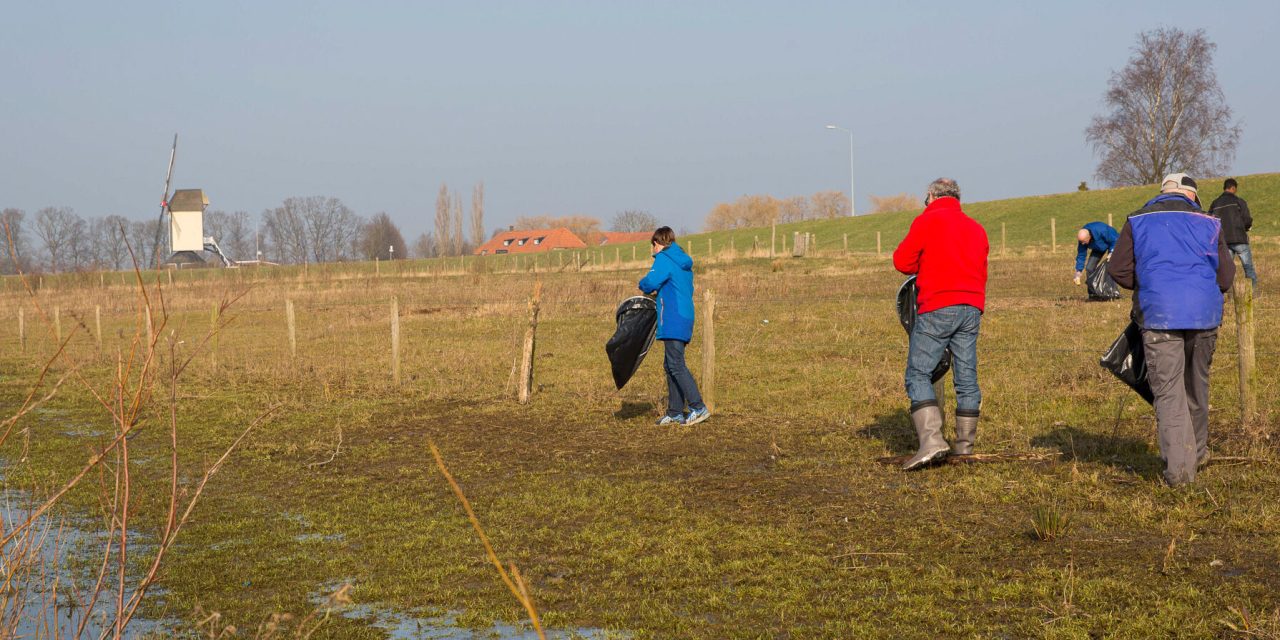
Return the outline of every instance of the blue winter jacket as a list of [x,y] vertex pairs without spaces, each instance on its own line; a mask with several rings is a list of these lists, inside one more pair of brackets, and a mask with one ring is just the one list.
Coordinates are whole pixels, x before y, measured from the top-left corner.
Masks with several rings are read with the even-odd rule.
[[655,255],[652,269],[639,283],[639,289],[647,295],[656,292],[657,318],[656,339],[689,342],[692,337],[695,315],[693,292],[693,259],[674,242]]
[[1108,272],[1120,286],[1135,290],[1134,317],[1145,330],[1195,330],[1216,328],[1221,324],[1225,290],[1230,287],[1235,270],[1222,235],[1220,220],[1200,211],[1196,203],[1178,194],[1161,194],[1129,217],[1121,232],[1108,267]]
[[1075,271],[1083,271],[1086,261],[1086,254],[1091,252],[1100,258],[1113,249],[1118,238],[1118,231],[1109,225],[1100,221],[1086,223],[1082,228],[1089,231],[1091,238],[1089,243],[1078,243],[1078,250]]

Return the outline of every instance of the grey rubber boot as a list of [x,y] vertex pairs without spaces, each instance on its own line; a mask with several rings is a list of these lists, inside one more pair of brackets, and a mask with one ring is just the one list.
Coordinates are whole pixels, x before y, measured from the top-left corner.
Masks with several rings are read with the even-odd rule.
[[941,432],[943,422],[941,410],[936,404],[930,403],[912,409],[911,417],[919,440],[919,448],[915,455],[902,466],[903,470],[911,470],[920,468],[944,458],[950,451],[950,447],[943,437]]
[[973,445],[975,441],[977,427],[979,416],[975,413],[971,415],[966,415],[957,411],[956,418],[956,441],[951,452],[956,455],[971,455],[973,452]]

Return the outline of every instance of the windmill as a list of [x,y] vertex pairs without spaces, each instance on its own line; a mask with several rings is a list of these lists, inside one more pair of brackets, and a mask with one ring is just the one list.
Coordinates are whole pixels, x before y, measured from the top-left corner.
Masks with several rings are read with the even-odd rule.
[[[203,265],[205,261],[198,252],[205,251],[215,255],[225,267],[235,266],[235,262],[225,255],[213,237],[204,235],[203,217],[210,200],[201,189],[182,189],[174,191],[171,199],[169,192],[176,153],[177,135],[175,133],[166,180],[155,244],[155,254],[159,262],[159,256],[170,253],[164,264],[180,267],[184,265]],[[168,214],[168,250],[161,253],[160,248]]]

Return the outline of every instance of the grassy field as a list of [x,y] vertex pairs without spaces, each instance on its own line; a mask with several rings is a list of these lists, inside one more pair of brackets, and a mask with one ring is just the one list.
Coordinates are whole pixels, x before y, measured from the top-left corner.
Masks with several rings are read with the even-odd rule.
[[[435,441],[503,558],[516,564],[527,579],[545,625],[564,637],[599,629],[605,637],[663,638],[1038,637],[1223,637],[1249,622],[1257,634],[1280,634],[1280,490],[1274,434],[1280,388],[1267,374],[1280,349],[1274,294],[1280,175],[1240,179],[1259,221],[1255,246],[1264,293],[1257,314],[1259,433],[1240,428],[1235,366],[1236,332],[1228,308],[1213,369],[1211,447],[1216,456],[1253,459],[1213,464],[1186,490],[1162,486],[1152,410],[1097,366],[1097,359],[1127,322],[1128,302],[1089,303],[1071,283],[1074,225],[1113,213],[1118,224],[1151,190],[1119,190],[970,205],[998,248],[999,223],[1007,225],[1009,252],[992,256],[988,304],[979,345],[984,403],[977,450],[1028,454],[1038,460],[946,466],[908,475],[877,460],[914,449],[901,379],[907,340],[894,315],[892,297],[901,281],[887,259],[910,220],[906,213],[778,227],[817,233],[821,250],[814,258],[773,260],[729,255],[725,243],[745,252],[760,230],[692,237],[699,287],[716,293],[716,415],[694,428],[656,428],[665,390],[656,353],[622,392],[614,391],[603,350],[617,301],[632,294],[646,262],[593,260],[585,271],[497,260],[360,265],[180,274],[172,286],[161,276],[168,318],[160,343],[187,355],[208,331],[213,304],[239,295],[217,340],[199,353],[181,383],[177,406],[185,487],[264,408],[279,407],[215,477],[167,564],[149,616],[193,620],[197,605],[248,631],[276,612],[307,613],[332,586],[350,582],[355,603],[427,616],[454,615],[458,625],[487,630],[496,622],[523,625],[524,611],[506,591],[427,449]],[[112,275],[48,276],[36,296],[48,314],[56,307],[86,385],[105,390],[117,357],[138,330],[138,291]],[[67,384],[4,444],[5,482],[40,494],[63,482],[110,430],[110,421],[83,385]],[[54,351],[51,327],[37,322],[33,303],[9,282],[0,309],[0,406],[17,407]],[[156,402],[132,446],[139,532],[160,527],[168,472],[167,406]],[[533,402],[522,407],[512,400],[527,298],[539,278],[544,284]],[[331,618],[315,637],[385,637],[371,616]],[[1071,526],[1052,543],[1034,539],[1032,515],[1038,507],[1066,514]],[[390,377],[390,303],[398,297],[404,380],[397,388]],[[99,507],[99,488],[85,485],[67,497],[66,514],[91,517]],[[284,300],[297,309],[297,357],[289,356]],[[688,353],[695,377],[701,377],[701,328]],[[1047,219],[1058,217],[1059,250],[1049,252]],[[28,322],[26,349],[16,339],[19,306]],[[102,311],[102,349],[95,344],[95,306]],[[699,250],[708,237],[721,251],[710,261]],[[886,256],[864,242],[879,229]],[[850,255],[834,243],[850,233]]]

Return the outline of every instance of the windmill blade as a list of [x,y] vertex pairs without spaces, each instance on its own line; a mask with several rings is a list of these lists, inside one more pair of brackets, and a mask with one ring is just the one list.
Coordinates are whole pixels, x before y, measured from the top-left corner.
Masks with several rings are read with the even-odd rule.
[[159,268],[163,260],[160,250],[161,241],[165,228],[165,215],[168,208],[168,203],[170,192],[171,181],[176,155],[176,149],[178,134],[175,133],[171,150],[171,153],[166,176],[163,195],[161,201],[159,221],[156,232],[153,248],[153,252],[156,268]]

